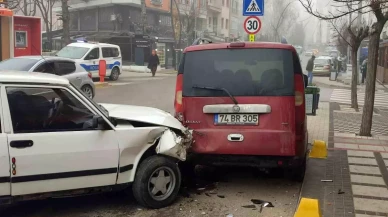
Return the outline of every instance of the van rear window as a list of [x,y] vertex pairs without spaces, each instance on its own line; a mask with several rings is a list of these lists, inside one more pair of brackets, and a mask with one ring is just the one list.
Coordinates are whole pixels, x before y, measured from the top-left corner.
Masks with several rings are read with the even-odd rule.
[[208,97],[227,96],[226,91],[218,91],[221,89],[225,89],[234,96],[294,96],[294,75],[293,56],[291,51],[282,49],[221,49],[219,50],[209,50],[190,52],[186,53],[183,58],[179,69],[179,73],[183,73],[183,96],[190,97]]

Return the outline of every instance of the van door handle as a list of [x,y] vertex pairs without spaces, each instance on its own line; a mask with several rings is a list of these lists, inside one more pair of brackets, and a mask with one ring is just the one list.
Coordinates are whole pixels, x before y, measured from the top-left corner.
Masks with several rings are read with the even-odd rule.
[[23,148],[32,147],[33,145],[33,141],[31,140],[14,140],[16,141],[11,141],[10,143],[10,147],[15,148]]

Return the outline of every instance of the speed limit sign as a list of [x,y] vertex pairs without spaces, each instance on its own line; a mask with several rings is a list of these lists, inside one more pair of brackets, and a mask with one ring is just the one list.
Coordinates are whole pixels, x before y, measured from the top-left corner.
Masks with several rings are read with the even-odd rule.
[[261,28],[261,21],[258,17],[254,16],[250,16],[249,18],[248,16],[244,22],[244,28],[246,32],[246,33],[251,34],[255,34],[259,32]]

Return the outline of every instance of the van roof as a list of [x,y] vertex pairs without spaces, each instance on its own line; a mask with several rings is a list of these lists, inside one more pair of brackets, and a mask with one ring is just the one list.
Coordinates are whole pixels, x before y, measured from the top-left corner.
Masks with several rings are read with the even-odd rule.
[[96,43],[80,42],[73,42],[75,43],[71,43],[66,46],[84,47],[86,48],[101,47],[114,47],[119,48],[119,46],[117,45],[105,43]]
[[185,47],[184,53],[194,51],[208,50],[227,49],[231,44],[244,43],[245,43],[245,46],[241,48],[259,48],[280,49],[285,49],[290,50],[294,52],[296,52],[295,48],[292,45],[279,43],[269,42],[232,42],[230,43],[213,43],[197,45],[190,46],[186,48]]

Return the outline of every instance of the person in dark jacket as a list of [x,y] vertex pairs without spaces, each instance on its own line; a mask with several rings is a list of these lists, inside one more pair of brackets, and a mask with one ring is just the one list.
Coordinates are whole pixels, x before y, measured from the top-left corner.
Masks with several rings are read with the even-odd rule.
[[152,53],[150,57],[149,58],[148,63],[148,67],[151,71],[152,73],[152,77],[154,77],[157,69],[157,66],[160,64],[158,55],[157,55],[155,50],[152,50]]
[[367,65],[368,59],[366,59],[362,62],[361,69],[362,75],[362,79],[361,83],[364,84],[366,77],[367,69]]
[[310,85],[312,84],[313,76],[313,72],[312,74],[313,70],[315,57],[313,54],[312,56],[308,61],[306,68],[306,69],[308,73],[308,84]]

